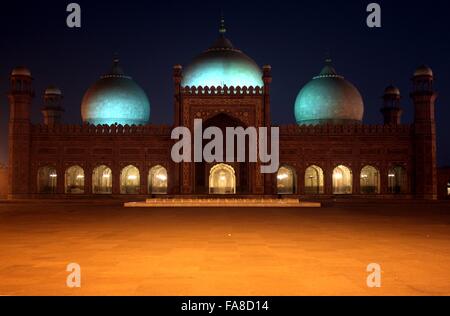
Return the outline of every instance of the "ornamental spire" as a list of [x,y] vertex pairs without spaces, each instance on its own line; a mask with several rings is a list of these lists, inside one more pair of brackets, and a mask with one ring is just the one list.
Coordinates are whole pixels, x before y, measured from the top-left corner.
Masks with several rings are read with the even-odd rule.
[[325,63],[326,65],[330,65],[330,66],[332,65],[331,50],[327,50],[325,56],[326,56],[325,59]]
[[225,21],[223,16],[223,12],[221,15],[219,30],[219,32],[222,36],[223,35],[226,33]]

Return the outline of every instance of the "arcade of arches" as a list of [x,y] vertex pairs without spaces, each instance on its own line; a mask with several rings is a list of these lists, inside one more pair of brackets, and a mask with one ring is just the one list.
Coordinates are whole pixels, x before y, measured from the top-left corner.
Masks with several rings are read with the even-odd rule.
[[[239,185],[235,168],[230,164],[220,163],[210,167],[208,181],[208,193],[221,195],[228,194],[236,194]],[[349,166],[339,165],[334,168],[331,176],[332,182],[332,191],[334,195],[351,194],[356,193],[353,187],[353,171]],[[325,175],[323,169],[315,164],[306,168],[302,185],[304,185],[304,195],[319,195],[325,193]],[[382,175],[376,167],[368,165],[362,168],[359,173],[360,183],[359,194],[381,194],[381,181]],[[87,194],[85,186],[85,171],[81,166],[75,165],[67,168],[64,172],[64,193],[69,194]],[[296,169],[287,165],[282,165],[276,175],[276,182],[277,194],[283,195],[298,194]],[[99,165],[92,170],[92,194],[112,194],[113,190],[112,169],[105,165]],[[168,183],[170,178],[167,169],[159,164],[150,168],[148,175],[148,181],[147,194],[168,194]],[[140,171],[136,166],[128,165],[120,171],[120,194],[139,194],[141,186],[141,176]],[[52,166],[42,166],[37,173],[37,193],[50,194],[57,192],[58,170]],[[387,190],[389,194],[403,194],[408,192],[407,181],[407,174],[405,168],[401,166],[394,166],[387,172]],[[450,181],[447,185],[447,194],[450,195]]]

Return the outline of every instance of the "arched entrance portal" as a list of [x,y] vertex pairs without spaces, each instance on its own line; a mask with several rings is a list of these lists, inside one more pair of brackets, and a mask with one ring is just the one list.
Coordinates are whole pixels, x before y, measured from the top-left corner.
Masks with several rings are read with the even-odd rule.
[[236,178],[234,169],[230,165],[224,164],[218,164],[211,168],[210,172],[209,181],[209,194],[236,194]]
[[[216,127],[222,130],[224,137],[223,142],[224,146],[223,153],[223,160],[210,163],[204,161],[195,163],[194,166],[194,192],[197,194],[206,194],[211,193],[210,186],[209,172],[212,166],[218,163],[226,162],[226,155],[232,151],[234,152],[234,159],[232,165],[235,177],[235,184],[234,193],[245,194],[252,192],[252,182],[249,175],[255,170],[257,164],[251,164],[248,162],[249,144],[249,137],[246,137],[245,147],[246,157],[245,162],[238,162],[237,155],[237,137],[234,138],[234,148],[227,148],[226,143],[227,143],[226,128],[229,127],[243,127],[245,130],[247,127],[244,123],[234,116],[224,113],[219,113],[202,122],[203,131],[210,127]],[[209,140],[202,140],[202,149],[211,141]]]

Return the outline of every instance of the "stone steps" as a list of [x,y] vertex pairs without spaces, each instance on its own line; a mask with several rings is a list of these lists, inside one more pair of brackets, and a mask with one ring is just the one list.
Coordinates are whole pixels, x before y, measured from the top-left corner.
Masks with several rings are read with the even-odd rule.
[[321,203],[301,201],[298,199],[286,199],[288,198],[280,199],[256,198],[210,198],[174,198],[172,199],[148,199],[142,202],[130,202],[124,203],[124,207],[147,207],[162,208],[166,207],[170,208],[177,207],[224,207],[228,208],[233,207],[256,207],[261,208],[266,207],[285,208],[312,207],[314,208],[321,207]]

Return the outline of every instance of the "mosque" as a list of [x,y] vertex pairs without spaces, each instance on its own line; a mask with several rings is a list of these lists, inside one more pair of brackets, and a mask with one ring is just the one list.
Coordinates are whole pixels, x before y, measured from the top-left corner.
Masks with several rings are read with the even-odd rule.
[[81,104],[82,124],[72,125],[63,124],[63,94],[57,87],[49,87],[44,91],[42,107],[43,122],[37,124],[30,121],[30,112],[34,95],[31,71],[24,67],[17,67],[11,72],[8,97],[10,109],[9,134],[8,197],[13,198],[81,198],[135,196],[275,196],[286,195],[315,198],[349,195],[353,197],[436,199],[450,195],[450,170],[437,171],[436,162],[435,102],[437,95],[433,88],[433,71],[424,65],[413,73],[411,97],[414,108],[414,122],[404,124],[401,120],[402,112],[400,90],[393,86],[386,87],[380,107],[384,123],[377,125],[363,125],[364,105],[358,89],[335,70],[330,60],[326,61],[322,69],[301,89],[293,106],[296,124],[279,126],[280,136],[280,168],[276,174],[261,174],[259,162],[213,163],[174,163],[171,158],[171,148],[175,142],[171,137],[172,129],[177,126],[193,127],[193,119],[203,119],[203,127],[271,127],[270,104],[271,67],[267,64],[261,68],[245,53],[233,46],[222,23],[217,40],[186,67],[178,65],[173,66],[174,123],[169,126],[148,124],[151,113],[150,103],[143,89],[125,73],[116,58],[111,70],[102,76],[86,91]]

